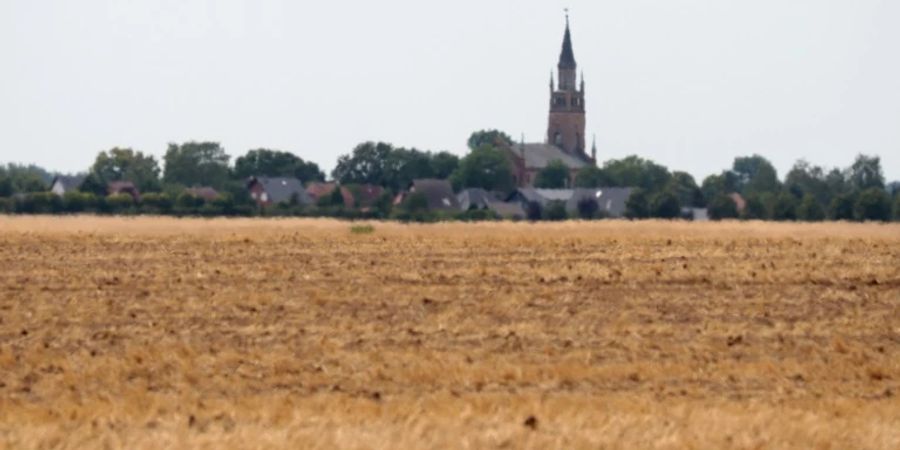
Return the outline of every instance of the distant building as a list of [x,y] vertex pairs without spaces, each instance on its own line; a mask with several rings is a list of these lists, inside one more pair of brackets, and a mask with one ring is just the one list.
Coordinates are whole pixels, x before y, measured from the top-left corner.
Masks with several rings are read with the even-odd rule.
[[129,181],[114,181],[107,184],[107,191],[108,195],[126,194],[131,196],[135,202],[140,202],[140,193],[134,183]]
[[85,175],[67,176],[60,175],[53,178],[51,185],[51,192],[59,196],[63,196],[65,193],[70,192],[78,191],[85,178]]
[[313,203],[310,197],[299,180],[295,178],[252,177],[248,180],[246,185],[252,199],[256,201],[258,205],[265,206],[283,204],[295,204],[299,206],[307,206]]
[[505,149],[513,165],[515,182],[519,186],[524,187],[533,186],[537,173],[553,161],[559,161],[569,168],[570,173],[568,186],[572,186],[578,171],[584,167],[596,164],[596,142],[592,148],[591,155],[587,154],[585,131],[586,127],[585,98],[585,83],[583,74],[579,84],[577,78],[577,65],[575,60],[569,24],[567,16],[562,49],[557,67],[558,71],[558,84],[551,75],[550,86],[550,106],[547,132],[544,143],[522,143],[509,145]]
[[195,187],[191,188],[185,189],[185,193],[192,196],[197,198],[201,198],[206,201],[210,202],[219,198],[219,193],[214,188],[210,187]]
[[610,187],[606,188],[588,189],[584,188],[572,189],[548,189],[520,188],[511,194],[507,201],[518,203],[524,210],[528,211],[528,204],[533,202],[538,204],[542,208],[546,207],[551,201],[564,202],[567,213],[571,216],[577,215],[579,211],[579,203],[589,200],[595,201],[597,205],[597,211],[608,217],[618,218],[625,215],[627,201],[633,189],[629,188]]
[[[307,186],[306,191],[311,199],[312,203],[318,203],[323,198],[333,195],[334,190],[338,187],[337,183],[333,182],[326,183],[322,182],[312,182]],[[351,191],[345,187],[341,187],[341,194],[344,207],[349,208],[354,208],[354,199]]]
[[398,205],[405,201],[410,195],[418,193],[422,194],[427,202],[428,209],[432,211],[460,211],[460,205],[449,181],[436,179],[417,179],[412,182],[407,191],[400,193],[395,199],[394,204]]

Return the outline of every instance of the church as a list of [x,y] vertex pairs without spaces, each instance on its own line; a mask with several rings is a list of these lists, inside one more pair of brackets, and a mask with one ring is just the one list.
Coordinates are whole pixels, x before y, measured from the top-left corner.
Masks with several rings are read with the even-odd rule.
[[596,164],[596,144],[592,146],[591,154],[587,155],[586,144],[585,84],[583,73],[580,82],[577,78],[577,65],[574,54],[568,17],[559,61],[557,81],[551,74],[549,114],[547,133],[544,143],[520,143],[511,145],[505,148],[512,162],[516,184],[521,187],[532,186],[539,171],[554,161],[560,161],[570,169],[569,185],[571,186],[578,171],[584,167]]

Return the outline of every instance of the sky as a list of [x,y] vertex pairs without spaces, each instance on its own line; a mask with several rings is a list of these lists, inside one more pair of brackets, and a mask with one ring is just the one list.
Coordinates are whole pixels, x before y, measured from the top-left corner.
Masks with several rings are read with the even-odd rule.
[[234,157],[259,147],[287,150],[330,171],[338,157],[364,141],[387,141],[399,146],[464,154],[470,132],[493,127],[533,143],[545,140],[550,76],[558,60],[565,23],[564,8],[570,9],[575,56],[587,82],[587,136],[595,133],[600,161],[635,154],[701,178],[729,167],[736,156],[758,153],[773,161],[782,177],[799,158],[828,167],[847,167],[858,153],[879,155],[888,180],[900,179],[900,2],[893,0],[516,0],[432,2],[415,1],[163,0],[1,0],[0,11],[0,161],[38,164],[62,172],[85,171],[99,152],[119,145],[162,157],[169,142],[217,141]]

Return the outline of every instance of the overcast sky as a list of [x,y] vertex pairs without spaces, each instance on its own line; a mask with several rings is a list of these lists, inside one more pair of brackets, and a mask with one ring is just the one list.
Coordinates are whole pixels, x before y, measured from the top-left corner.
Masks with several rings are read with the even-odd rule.
[[316,162],[329,172],[338,156],[364,140],[385,140],[397,145],[464,154],[466,137],[475,129],[498,128],[533,142],[545,139],[549,75],[557,62],[564,28],[563,7],[570,7],[575,55],[587,81],[588,133],[596,133],[600,160],[637,154],[702,178],[730,166],[734,156],[760,153],[774,162],[782,176],[799,157],[827,166],[847,167],[858,152],[881,155],[888,179],[900,179],[900,2],[893,0],[532,0],[427,2],[423,1],[155,0],[1,0],[0,17],[0,161],[31,162],[59,171],[84,171],[99,151],[122,145],[161,156],[168,142],[218,140],[233,157],[257,147],[284,149]]

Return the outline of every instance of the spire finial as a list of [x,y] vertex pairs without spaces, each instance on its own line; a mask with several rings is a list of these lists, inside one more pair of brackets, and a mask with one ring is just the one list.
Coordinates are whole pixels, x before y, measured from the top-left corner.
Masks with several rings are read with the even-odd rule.
[[565,15],[566,21],[566,25],[568,28],[569,24],[569,8],[567,7],[568,8],[564,8]]

